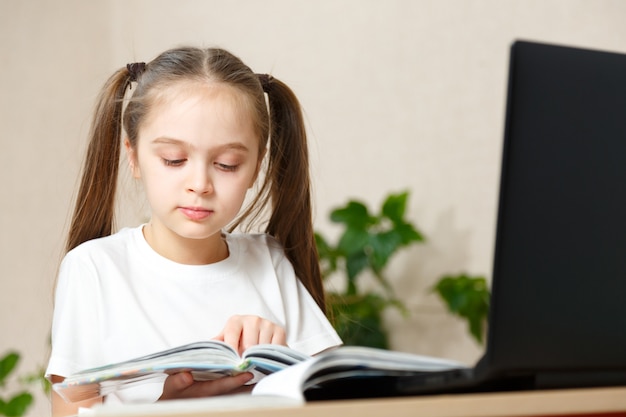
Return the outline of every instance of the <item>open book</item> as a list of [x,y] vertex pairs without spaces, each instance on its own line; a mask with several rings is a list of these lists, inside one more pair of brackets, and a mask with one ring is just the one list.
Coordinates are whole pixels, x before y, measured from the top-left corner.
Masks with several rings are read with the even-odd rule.
[[467,366],[457,362],[431,357],[366,347],[345,346],[311,357],[284,346],[274,345],[257,345],[250,348],[241,356],[227,344],[217,341],[208,341],[189,344],[132,360],[83,371],[66,378],[63,382],[54,384],[53,388],[65,399],[72,402],[106,395],[124,388],[133,386],[154,378],[162,378],[166,375],[189,370],[196,380],[210,380],[249,371],[255,373],[253,395],[287,397],[300,402],[318,399],[355,398],[397,395],[396,381],[424,373],[446,370],[466,370]]
[[432,357],[366,347],[344,346],[321,354],[315,357],[270,375],[258,382],[252,391],[253,395],[288,397],[299,401],[358,398],[402,395],[398,388],[398,382],[414,376],[436,371],[462,372],[470,368],[459,362]]
[[191,372],[195,380],[200,381],[211,380],[244,372],[252,372],[256,377],[249,383],[254,383],[267,375],[304,361],[311,357],[284,346],[276,345],[256,345],[246,350],[241,356],[229,345],[220,341],[205,341],[185,345],[127,361],[85,370],[67,377],[64,381],[53,385],[53,389],[67,401],[73,402],[106,395],[121,389],[139,384],[147,380],[164,377],[164,375],[187,371]]

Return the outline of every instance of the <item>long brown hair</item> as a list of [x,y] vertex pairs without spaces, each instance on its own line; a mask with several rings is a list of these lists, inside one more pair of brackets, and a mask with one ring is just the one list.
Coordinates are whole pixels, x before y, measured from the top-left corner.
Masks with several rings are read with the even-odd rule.
[[[251,115],[259,141],[259,156],[269,150],[258,194],[244,212],[235,221],[230,231],[246,222],[252,222],[263,217],[266,207],[272,207],[264,230],[281,243],[299,278],[321,308],[325,311],[324,295],[313,231],[307,139],[300,104],[291,89],[277,78],[256,74],[238,58],[225,50],[217,48],[204,49],[185,47],[168,50],[142,67],[141,75],[136,73],[137,66],[122,68],[114,73],[105,84],[99,96],[90,133],[90,140],[66,247],[67,252],[87,240],[110,235],[113,229],[116,188],[122,140],[122,127],[125,131],[132,147],[136,146],[139,130],[156,98],[168,87],[177,83],[202,82],[224,83],[238,90]],[[132,94],[123,112],[124,98],[129,85],[132,89]],[[268,98],[266,105],[264,91]]]

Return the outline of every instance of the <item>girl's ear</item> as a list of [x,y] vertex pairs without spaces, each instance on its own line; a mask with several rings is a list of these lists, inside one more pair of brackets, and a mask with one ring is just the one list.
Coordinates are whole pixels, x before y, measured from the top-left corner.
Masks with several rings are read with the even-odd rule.
[[263,149],[261,156],[260,154],[259,156],[255,172],[253,177],[252,178],[248,188],[252,188],[257,179],[265,156],[267,152],[267,149]]
[[136,151],[132,146],[127,136],[124,139],[124,146],[126,150],[128,165],[129,163],[129,168],[134,178],[141,178],[140,168],[138,167]]

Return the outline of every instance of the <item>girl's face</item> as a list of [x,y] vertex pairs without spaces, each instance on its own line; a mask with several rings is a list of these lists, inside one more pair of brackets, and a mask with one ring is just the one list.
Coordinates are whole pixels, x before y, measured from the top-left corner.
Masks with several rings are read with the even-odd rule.
[[219,249],[221,230],[233,220],[240,211],[248,189],[253,185],[260,165],[258,142],[251,119],[238,92],[232,88],[221,84],[191,84],[170,88],[162,94],[141,126],[136,148],[132,149],[126,141],[132,173],[135,177],[142,179],[152,212],[149,243],[163,255],[168,256],[168,251],[177,246],[202,245],[205,249],[207,244]]

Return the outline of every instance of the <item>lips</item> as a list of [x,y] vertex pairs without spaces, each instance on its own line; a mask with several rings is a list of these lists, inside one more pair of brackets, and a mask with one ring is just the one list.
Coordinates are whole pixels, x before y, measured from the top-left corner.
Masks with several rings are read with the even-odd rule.
[[179,207],[179,210],[183,215],[191,220],[198,221],[208,218],[214,211],[203,208],[197,207]]

